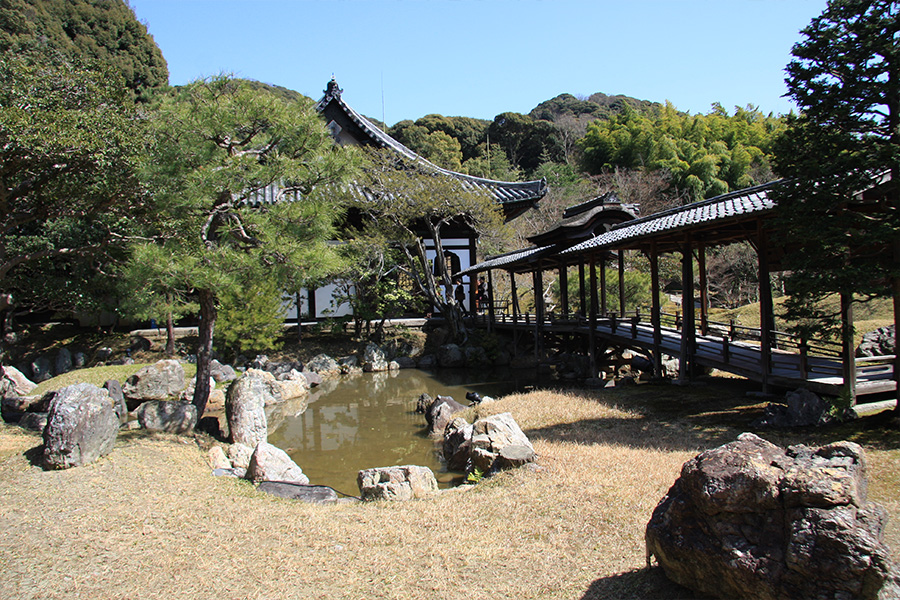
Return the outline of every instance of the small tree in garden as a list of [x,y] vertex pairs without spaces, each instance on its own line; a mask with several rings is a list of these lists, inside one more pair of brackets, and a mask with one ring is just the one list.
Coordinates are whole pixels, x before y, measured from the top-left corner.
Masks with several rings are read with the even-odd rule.
[[[263,270],[270,281],[284,282],[286,290],[307,279],[320,279],[335,270],[338,260],[327,241],[331,237],[336,208],[324,192],[329,185],[340,182],[349,172],[348,153],[333,144],[325,127],[308,101],[291,102],[230,77],[217,76],[180,88],[164,99],[153,115],[153,161],[145,177],[157,203],[157,220],[152,234],[156,241],[139,245],[131,261],[139,262],[151,243],[158,245],[171,255],[171,260],[142,266],[170,289],[190,290],[199,305],[200,316],[197,379],[193,401],[202,416],[209,396],[209,371],[215,325],[224,298],[238,298]],[[274,185],[278,196],[256,207],[250,203],[255,193]]]
[[467,189],[460,181],[432,171],[422,165],[409,163],[389,150],[373,150],[368,152],[362,176],[358,180],[360,193],[349,191],[354,197],[354,202],[364,216],[366,231],[379,231],[381,238],[400,251],[403,257],[401,270],[430,304],[436,307],[448,324],[454,339],[465,339],[462,309],[454,299],[452,275],[443,260],[434,263],[427,257],[425,237],[432,242],[437,256],[444,256],[442,240],[445,233],[451,226],[465,226],[479,233],[496,233],[504,228],[501,212],[490,194]]

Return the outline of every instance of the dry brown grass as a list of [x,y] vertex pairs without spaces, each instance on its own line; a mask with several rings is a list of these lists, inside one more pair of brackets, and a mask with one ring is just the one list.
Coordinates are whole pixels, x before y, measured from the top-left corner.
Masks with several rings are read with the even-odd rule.
[[[508,397],[478,412],[511,412],[536,445],[538,467],[502,474],[465,490],[456,489],[416,502],[310,506],[261,495],[246,482],[212,477],[204,459],[205,439],[123,432],[113,453],[87,467],[48,473],[30,464],[40,439],[0,425],[0,448],[13,441],[0,465],[0,598],[35,598],[429,598],[694,598],[691,593],[666,581],[657,568],[645,569],[643,530],[654,507],[677,476],[682,463],[700,449],[736,435],[733,397],[711,388],[680,389],[672,387],[583,395],[542,391]],[[896,450],[895,439],[881,439],[871,456],[874,498],[897,497]],[[681,398],[681,415],[669,404]],[[662,407],[649,416],[657,401]]]

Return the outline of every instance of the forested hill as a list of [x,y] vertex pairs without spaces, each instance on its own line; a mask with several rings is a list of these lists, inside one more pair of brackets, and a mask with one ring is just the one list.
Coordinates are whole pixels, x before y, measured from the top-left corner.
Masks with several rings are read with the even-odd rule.
[[614,115],[622,113],[626,106],[640,112],[660,107],[660,103],[637,99],[623,95],[616,95],[612,96],[599,92],[590,95],[586,98],[578,98],[568,93],[564,93],[538,104],[529,114],[532,118],[551,121],[555,121],[562,117],[589,117],[593,119],[607,119]]

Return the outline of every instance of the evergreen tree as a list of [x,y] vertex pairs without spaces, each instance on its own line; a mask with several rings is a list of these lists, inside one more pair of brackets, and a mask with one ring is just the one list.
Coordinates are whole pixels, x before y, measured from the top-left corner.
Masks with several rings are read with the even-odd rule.
[[[788,129],[776,147],[777,172],[790,179],[777,193],[781,230],[789,232],[790,243],[785,266],[790,269],[788,314],[797,319],[810,318],[811,327],[836,327],[838,314],[824,314],[817,300],[836,293],[863,299],[889,295],[894,297],[895,321],[900,317],[900,154],[900,3],[896,0],[831,0],[824,12],[802,31],[803,39],[794,46],[786,80],[789,93],[801,110],[800,116],[789,116]],[[895,377],[900,376],[900,362],[895,367]]]
[[[223,76],[199,81],[172,92],[154,114],[154,158],[146,177],[157,204],[156,242],[172,254],[173,260],[159,265],[169,272],[154,279],[166,282],[164,288],[192,290],[200,307],[200,335],[194,403],[202,416],[209,395],[209,370],[215,325],[223,298],[238,298],[260,270],[287,290],[296,289],[306,280],[319,280],[336,269],[337,258],[326,242],[331,238],[336,205],[328,197],[328,188],[349,173],[348,152],[335,146],[310,101],[290,102],[275,94],[252,89],[246,82]],[[257,204],[254,199],[263,190],[277,190],[277,196]]]

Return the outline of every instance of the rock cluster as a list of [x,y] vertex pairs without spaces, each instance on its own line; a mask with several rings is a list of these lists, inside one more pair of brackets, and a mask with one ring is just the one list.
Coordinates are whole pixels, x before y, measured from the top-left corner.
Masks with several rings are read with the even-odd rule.
[[434,474],[428,467],[407,465],[403,466],[377,468],[362,470],[358,474],[358,484],[362,499],[367,501],[380,500],[402,501],[425,497],[438,491],[438,485]]
[[816,448],[799,445],[783,449],[747,432],[736,441],[702,453],[683,465],[681,475],[655,510],[645,532],[648,556],[655,556],[669,578],[685,587],[718,597],[760,600],[838,598],[883,599],[900,597],[900,576],[882,540],[887,514],[881,506],[866,500],[866,463],[862,449],[854,443],[840,442]]

